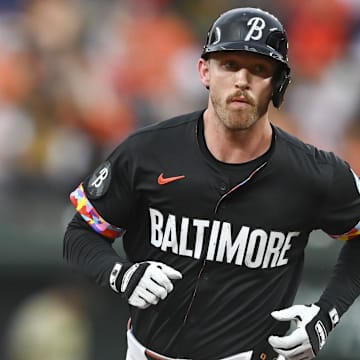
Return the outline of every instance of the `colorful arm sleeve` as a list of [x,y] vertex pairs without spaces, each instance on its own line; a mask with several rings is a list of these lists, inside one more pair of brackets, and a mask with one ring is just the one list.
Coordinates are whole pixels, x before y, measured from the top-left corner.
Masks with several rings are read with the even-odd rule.
[[98,233],[104,236],[113,240],[123,235],[125,231],[125,229],[120,228],[109,223],[98,213],[87,197],[82,182],[70,195],[70,199],[77,211],[91,228]]
[[356,237],[360,236],[360,223],[359,221],[355,227],[354,227],[349,231],[343,234],[335,235],[330,235],[332,238],[345,241],[350,240]]

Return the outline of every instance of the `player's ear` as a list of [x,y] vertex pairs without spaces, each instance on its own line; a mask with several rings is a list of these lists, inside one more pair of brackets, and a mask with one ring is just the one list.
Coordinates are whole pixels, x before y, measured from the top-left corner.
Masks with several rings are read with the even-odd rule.
[[203,58],[200,58],[198,62],[198,69],[201,81],[206,88],[209,88],[209,61]]

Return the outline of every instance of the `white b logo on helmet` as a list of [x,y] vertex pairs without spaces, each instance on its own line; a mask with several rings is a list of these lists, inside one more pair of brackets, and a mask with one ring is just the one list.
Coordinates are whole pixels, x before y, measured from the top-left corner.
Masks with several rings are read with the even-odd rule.
[[252,17],[247,23],[247,24],[250,28],[244,40],[245,41],[249,41],[250,39],[254,40],[258,40],[262,38],[263,34],[263,29],[264,29],[266,25],[265,20],[259,17]]

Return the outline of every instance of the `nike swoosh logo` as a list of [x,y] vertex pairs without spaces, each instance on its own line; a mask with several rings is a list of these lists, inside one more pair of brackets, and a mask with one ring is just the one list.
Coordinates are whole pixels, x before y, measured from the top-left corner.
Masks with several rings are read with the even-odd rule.
[[165,178],[163,173],[161,173],[158,178],[158,183],[159,185],[163,185],[185,178],[185,176],[184,175],[171,177],[167,177]]

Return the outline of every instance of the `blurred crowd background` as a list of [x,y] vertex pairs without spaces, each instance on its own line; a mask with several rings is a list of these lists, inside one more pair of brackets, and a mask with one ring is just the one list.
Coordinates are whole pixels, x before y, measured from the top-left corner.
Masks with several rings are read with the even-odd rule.
[[[91,360],[124,359],[125,348],[126,305],[109,290],[97,288],[69,269],[62,260],[62,237],[67,222],[74,213],[68,199],[69,193],[88,172],[96,167],[121,140],[137,128],[206,106],[207,92],[200,83],[196,65],[210,25],[219,14],[233,7],[254,6],[269,10],[285,24],[290,42],[289,56],[293,79],[281,110],[271,110],[273,123],[323,149],[333,151],[348,161],[356,172],[360,175],[360,0],[237,0],[0,0],[0,276],[1,296],[0,319],[0,358],[7,360]],[[312,302],[318,298],[341,244],[316,231],[311,238],[304,277],[298,300]],[[360,350],[360,306],[357,302],[333,335],[319,359],[357,360]]]

